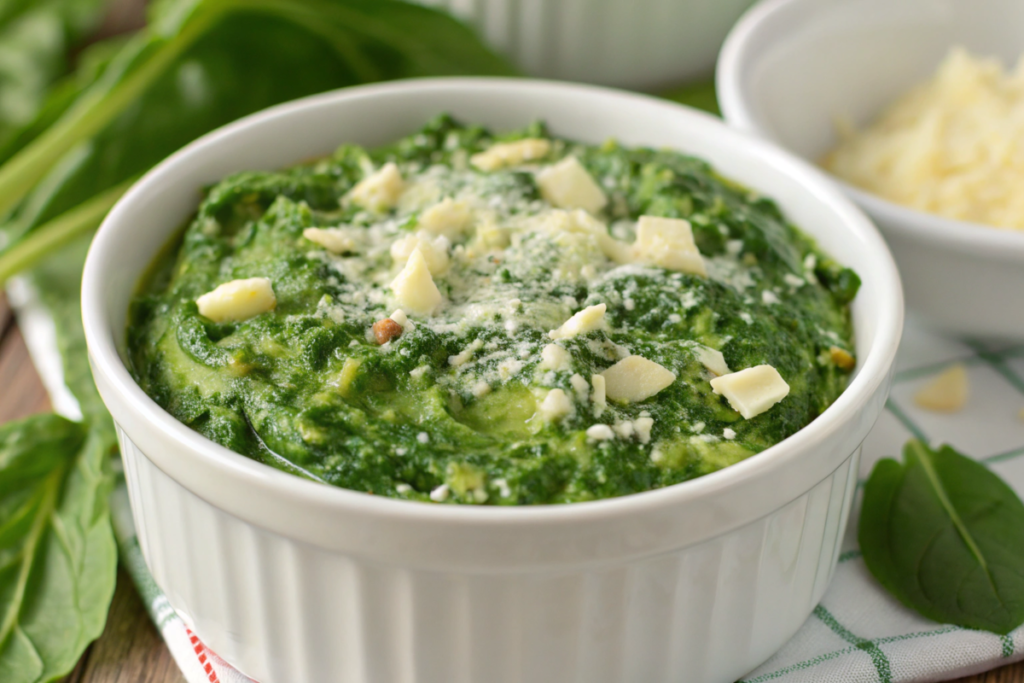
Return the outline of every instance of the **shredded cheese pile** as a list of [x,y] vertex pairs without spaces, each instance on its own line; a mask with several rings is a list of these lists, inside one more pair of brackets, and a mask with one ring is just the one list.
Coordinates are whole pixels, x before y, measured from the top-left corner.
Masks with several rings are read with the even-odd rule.
[[1013,71],[1006,72],[997,60],[974,57],[962,48],[953,48],[930,80],[916,87],[890,106],[873,124],[861,132],[841,125],[842,143],[822,160],[824,167],[842,179],[893,202],[941,216],[1007,229],[1024,230],[1024,54]]

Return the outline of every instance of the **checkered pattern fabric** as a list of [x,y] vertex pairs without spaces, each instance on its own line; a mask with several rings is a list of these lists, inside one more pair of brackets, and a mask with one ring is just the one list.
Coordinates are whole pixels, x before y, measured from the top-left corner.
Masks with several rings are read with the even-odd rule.
[[[794,638],[764,664],[743,679],[743,683],[832,681],[838,683],[937,681],[960,677],[1006,664],[1024,657],[1024,626],[1006,637],[932,622],[904,608],[875,582],[866,569],[856,545],[856,521],[860,513],[857,500],[834,580],[823,600]],[[956,341],[936,336],[911,323],[907,327],[900,351],[892,393],[887,408],[864,443],[861,465],[861,487],[878,458],[898,456],[905,441],[915,436],[933,444],[945,442],[987,464],[1024,497],[1024,344],[991,344],[973,341]],[[136,583],[154,621],[189,683],[254,683],[207,649],[177,616],[149,574],[136,541],[127,494],[122,485],[111,500],[122,561]],[[30,291],[10,291],[30,351],[58,411],[80,419],[78,404],[62,381],[62,366],[52,321]],[[933,414],[914,405],[913,394],[936,375],[958,361],[967,367],[972,394],[964,410],[953,414]]]
[[[833,681],[844,683],[947,680],[997,667],[1024,657],[1024,627],[1005,637],[932,622],[911,612],[882,590],[867,571],[856,544],[860,500],[858,496],[833,582],[819,606],[794,638],[763,665],[743,679],[744,683]],[[946,443],[983,462],[1024,496],[1024,353],[1024,344],[992,344],[974,341],[956,341],[936,336],[911,323],[907,326],[899,354],[894,382],[887,408],[863,444],[859,487],[863,486],[875,462],[884,457],[899,457],[904,443],[913,436],[933,444]],[[955,362],[966,366],[970,384],[970,397],[963,411],[941,415],[918,407],[912,398],[919,389]]]

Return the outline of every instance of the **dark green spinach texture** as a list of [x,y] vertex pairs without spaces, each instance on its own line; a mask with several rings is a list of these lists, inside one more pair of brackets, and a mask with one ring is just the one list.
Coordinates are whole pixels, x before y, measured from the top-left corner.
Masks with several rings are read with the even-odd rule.
[[[847,303],[856,291],[857,276],[819,252],[771,201],[719,177],[706,162],[676,152],[578,143],[551,136],[541,123],[498,135],[442,115],[412,134],[376,151],[344,144],[333,156],[283,171],[236,173],[210,189],[176,251],[156,263],[154,277],[136,299],[127,339],[138,384],[176,418],[218,443],[273,466],[353,490],[430,502],[438,489],[446,503],[512,505],[569,503],[618,496],[664,487],[724,468],[779,442],[818,417],[845,388],[849,372],[832,360],[830,349],[852,349]],[[609,225],[633,222],[642,215],[689,219],[702,254],[723,269],[709,278],[654,268],[621,267],[574,241],[559,241],[544,230],[518,227],[552,215],[531,174],[513,170],[462,170],[458,163],[503,140],[549,138],[552,161],[572,154],[607,193],[608,205],[599,215]],[[394,266],[387,247],[415,228],[422,208],[444,196],[473,197],[489,206],[509,245],[481,249],[479,233],[454,235],[450,269],[437,280],[449,297],[446,305],[382,348],[366,331],[392,311],[379,276]],[[577,382],[611,367],[610,347],[641,356],[671,370],[680,380],[643,402],[612,402],[596,411],[584,397],[570,416],[546,425],[537,405],[553,388],[573,396]],[[744,420],[713,391],[694,345],[719,350],[732,369],[772,364],[790,385],[788,397],[768,413]],[[426,180],[443,189],[427,202],[373,217],[344,199],[368,168],[395,162],[411,186]],[[277,296],[276,311],[237,323],[218,324],[200,315],[195,300],[224,280],[271,276]],[[563,341],[572,367],[542,368],[541,355],[552,331],[578,309],[605,304],[610,327]],[[355,252],[331,261],[304,236],[306,228],[340,226],[362,236]],[[617,426],[640,418],[652,421],[642,441],[627,435],[598,443],[587,434],[594,425]],[[595,274],[585,275],[570,265],[583,261]],[[454,363],[461,352],[474,358]]]
[[1024,622],[1024,505],[1012,490],[988,468],[946,446],[934,450],[914,439],[905,446],[903,464],[888,458],[877,463],[866,486],[858,536],[866,564],[877,580],[906,606],[935,621],[1006,634]]

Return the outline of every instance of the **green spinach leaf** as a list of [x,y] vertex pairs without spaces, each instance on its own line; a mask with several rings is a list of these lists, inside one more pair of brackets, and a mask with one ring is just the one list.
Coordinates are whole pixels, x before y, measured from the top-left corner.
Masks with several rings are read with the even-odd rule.
[[51,414],[37,416],[0,426],[0,679],[6,683],[43,683],[68,674],[87,645],[101,633],[114,587],[117,555],[107,505],[111,482],[106,463],[113,445],[109,429],[91,429]]
[[44,105],[51,87],[56,80],[66,74],[69,69],[68,53],[86,34],[97,26],[108,4],[109,0],[0,0],[0,146],[6,143],[23,126],[33,119]]
[[1006,634],[1024,622],[1024,504],[1000,478],[984,466],[946,446],[933,450],[915,439],[904,448],[904,463],[885,458],[876,464],[865,489],[858,537],[866,564],[876,579],[905,605],[936,621]]
[[[149,27],[132,38],[109,60],[102,72],[52,124],[0,166],[0,213],[14,208],[58,163],[62,157],[102,132],[118,128],[115,119],[138,108],[140,97],[151,96],[168,77],[178,78],[174,90],[185,97],[186,108],[147,109],[148,121],[158,128],[175,113],[185,111],[188,116],[174,132],[192,131],[189,139],[211,128],[206,120],[196,133],[197,118],[187,108],[193,106],[208,114],[211,101],[219,100],[214,127],[241,115],[287,99],[347,85],[394,78],[475,73],[511,75],[514,70],[480,43],[471,30],[442,12],[395,0],[168,0],[156,4]],[[151,149],[183,145],[151,133],[136,160],[136,173]],[[94,193],[124,179],[111,180],[105,173],[95,183],[107,182],[106,187],[93,187]],[[188,67],[190,63],[210,62],[208,72]],[[225,93],[239,94],[237,103]]]

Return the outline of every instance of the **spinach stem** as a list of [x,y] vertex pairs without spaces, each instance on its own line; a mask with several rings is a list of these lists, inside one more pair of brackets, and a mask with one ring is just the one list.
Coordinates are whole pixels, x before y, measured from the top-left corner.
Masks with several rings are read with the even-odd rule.
[[50,253],[67,244],[73,239],[98,226],[110,209],[136,179],[133,178],[86,201],[44,224],[4,252],[0,254],[0,288],[11,277],[35,265]]
[[918,460],[943,508],[971,553],[979,563],[994,591],[998,595],[995,583],[985,558],[970,532],[967,528],[956,509],[951,502],[931,459],[931,456],[924,444],[915,440],[907,444],[907,454],[912,455]]

